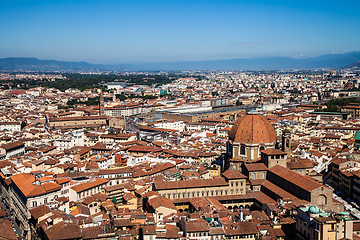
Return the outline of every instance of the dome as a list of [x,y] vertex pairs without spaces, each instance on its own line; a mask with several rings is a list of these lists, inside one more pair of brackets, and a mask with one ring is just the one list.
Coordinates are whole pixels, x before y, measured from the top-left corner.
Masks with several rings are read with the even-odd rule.
[[319,208],[316,206],[312,206],[308,208],[310,209],[308,210],[310,213],[311,214],[319,214],[320,212],[320,208]]
[[229,140],[232,140],[234,142],[248,144],[257,144],[272,143],[276,143],[277,137],[275,130],[267,118],[262,115],[255,112],[248,112],[250,113],[243,116],[235,122],[232,128],[229,133]]

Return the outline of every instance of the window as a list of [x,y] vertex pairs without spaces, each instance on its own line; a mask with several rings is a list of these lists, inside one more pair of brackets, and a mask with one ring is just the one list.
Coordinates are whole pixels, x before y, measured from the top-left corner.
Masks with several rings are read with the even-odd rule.
[[47,198],[44,198],[44,204],[47,204]]
[[241,155],[245,155],[246,154],[246,150],[244,145],[243,144],[240,148],[240,153]]
[[37,202],[35,201],[33,201],[32,204],[33,207],[36,207],[37,206]]

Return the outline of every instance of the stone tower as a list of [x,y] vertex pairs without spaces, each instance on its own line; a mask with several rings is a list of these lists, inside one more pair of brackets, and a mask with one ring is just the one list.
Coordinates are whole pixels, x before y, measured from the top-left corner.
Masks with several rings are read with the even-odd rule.
[[282,151],[283,151],[288,154],[287,155],[288,159],[290,158],[291,152],[291,133],[289,129],[285,129],[282,134]]
[[99,101],[99,115],[101,116],[105,115],[104,108],[104,99],[102,89],[101,91]]

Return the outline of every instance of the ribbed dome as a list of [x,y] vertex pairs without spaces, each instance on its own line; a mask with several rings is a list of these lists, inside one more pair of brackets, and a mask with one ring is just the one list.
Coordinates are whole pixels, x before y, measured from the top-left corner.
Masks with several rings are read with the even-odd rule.
[[318,207],[314,205],[309,207],[309,212],[312,214],[319,214],[320,212],[320,208],[318,208]]
[[276,133],[273,127],[269,121],[263,115],[257,114],[251,113],[253,114],[246,114],[236,121],[229,133],[229,140],[239,143],[257,144],[268,143],[275,143],[277,139]]

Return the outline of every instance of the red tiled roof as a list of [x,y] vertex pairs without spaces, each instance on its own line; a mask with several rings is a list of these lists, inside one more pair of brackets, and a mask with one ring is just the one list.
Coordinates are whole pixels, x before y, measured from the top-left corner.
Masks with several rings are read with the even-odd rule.
[[308,191],[311,191],[316,189],[320,187],[325,187],[324,185],[320,184],[309,178],[299,174],[287,168],[285,168],[279,165],[275,165],[277,166],[272,167],[269,171],[285,180],[294,184]]
[[276,133],[273,127],[270,123],[268,119],[266,119],[263,115],[259,114],[246,114],[236,121],[234,125],[229,133],[229,139],[235,142],[252,144],[267,143],[272,143],[276,142],[277,138]]
[[96,180],[88,183],[83,183],[72,187],[70,188],[77,192],[81,192],[98,186],[102,185],[108,182],[109,181],[105,179],[101,179],[97,178]]
[[224,176],[224,177],[231,180],[232,179],[246,179],[247,177],[243,174],[241,173],[237,170],[229,170],[231,169],[228,170],[221,174]]
[[10,177],[12,181],[26,197],[31,197],[48,193],[59,190],[62,188],[59,184],[50,182],[39,185],[34,184],[35,180],[35,176],[26,173],[24,174],[17,174]]
[[279,149],[271,148],[270,149],[262,150],[261,152],[267,155],[285,155],[286,153]]
[[245,168],[250,172],[253,171],[264,171],[268,170],[268,169],[264,163],[247,163],[249,164],[245,164]]

